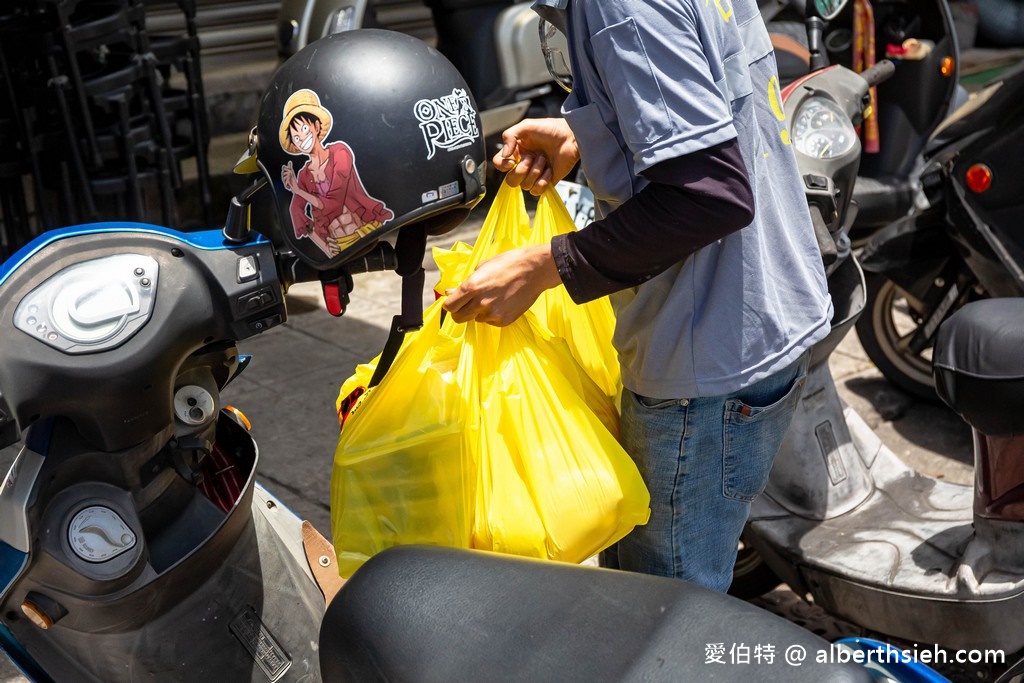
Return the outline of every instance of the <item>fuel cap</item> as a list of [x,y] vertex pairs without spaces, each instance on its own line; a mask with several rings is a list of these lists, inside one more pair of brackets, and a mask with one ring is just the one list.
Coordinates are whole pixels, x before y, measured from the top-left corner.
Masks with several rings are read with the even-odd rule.
[[84,508],[74,516],[68,528],[68,541],[75,554],[83,560],[94,563],[106,562],[132,549],[136,544],[137,539],[135,534],[117,512],[105,506],[95,505]]

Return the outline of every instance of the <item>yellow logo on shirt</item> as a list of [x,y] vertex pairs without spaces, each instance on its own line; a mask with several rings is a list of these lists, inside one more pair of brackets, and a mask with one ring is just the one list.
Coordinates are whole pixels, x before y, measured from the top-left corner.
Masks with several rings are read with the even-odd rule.
[[[773,75],[769,80],[768,85],[768,98],[770,107],[774,115],[779,122],[784,122],[786,118],[784,110],[781,103],[781,94],[779,90],[777,77]],[[780,131],[780,137],[782,142],[787,145],[791,144],[788,130],[784,125]]]
[[[733,11],[730,0],[715,0],[715,5],[724,21],[728,23],[733,15]],[[706,0],[705,6],[709,5],[709,0]],[[726,8],[725,4],[729,4],[728,8]]]

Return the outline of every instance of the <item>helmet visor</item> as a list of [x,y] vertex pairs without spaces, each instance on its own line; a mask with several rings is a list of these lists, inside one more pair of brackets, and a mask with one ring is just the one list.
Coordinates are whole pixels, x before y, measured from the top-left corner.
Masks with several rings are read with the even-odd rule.
[[567,44],[565,36],[551,23],[542,18],[538,24],[539,35],[542,52],[544,56],[546,68],[555,82],[567,92],[572,92],[572,76],[567,53]]

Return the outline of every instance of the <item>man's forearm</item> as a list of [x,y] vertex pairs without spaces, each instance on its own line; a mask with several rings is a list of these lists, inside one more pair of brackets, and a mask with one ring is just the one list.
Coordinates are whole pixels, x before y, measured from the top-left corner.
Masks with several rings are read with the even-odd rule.
[[686,258],[699,249],[749,225],[752,220],[754,202],[741,152],[734,140],[714,147],[659,164],[644,174],[651,182],[639,193],[630,198],[603,220],[595,222],[578,232],[559,236],[552,241],[552,254],[560,276],[574,301],[582,303],[616,291],[641,284]]

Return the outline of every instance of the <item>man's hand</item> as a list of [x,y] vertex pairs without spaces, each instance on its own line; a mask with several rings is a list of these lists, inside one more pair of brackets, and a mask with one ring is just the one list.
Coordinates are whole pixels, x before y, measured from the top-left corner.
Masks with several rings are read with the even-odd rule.
[[480,264],[477,270],[457,288],[447,292],[448,296],[443,305],[455,321],[460,323],[474,320],[498,326],[505,326],[512,323],[530,308],[543,291],[561,284],[561,280],[551,254],[550,244],[515,249],[498,255]]
[[560,118],[542,119],[527,119],[516,124],[502,133],[503,147],[493,158],[492,162],[497,169],[506,173],[505,182],[514,187],[518,186],[537,197],[551,184],[556,183],[567,175],[580,158],[575,138],[565,120]]

